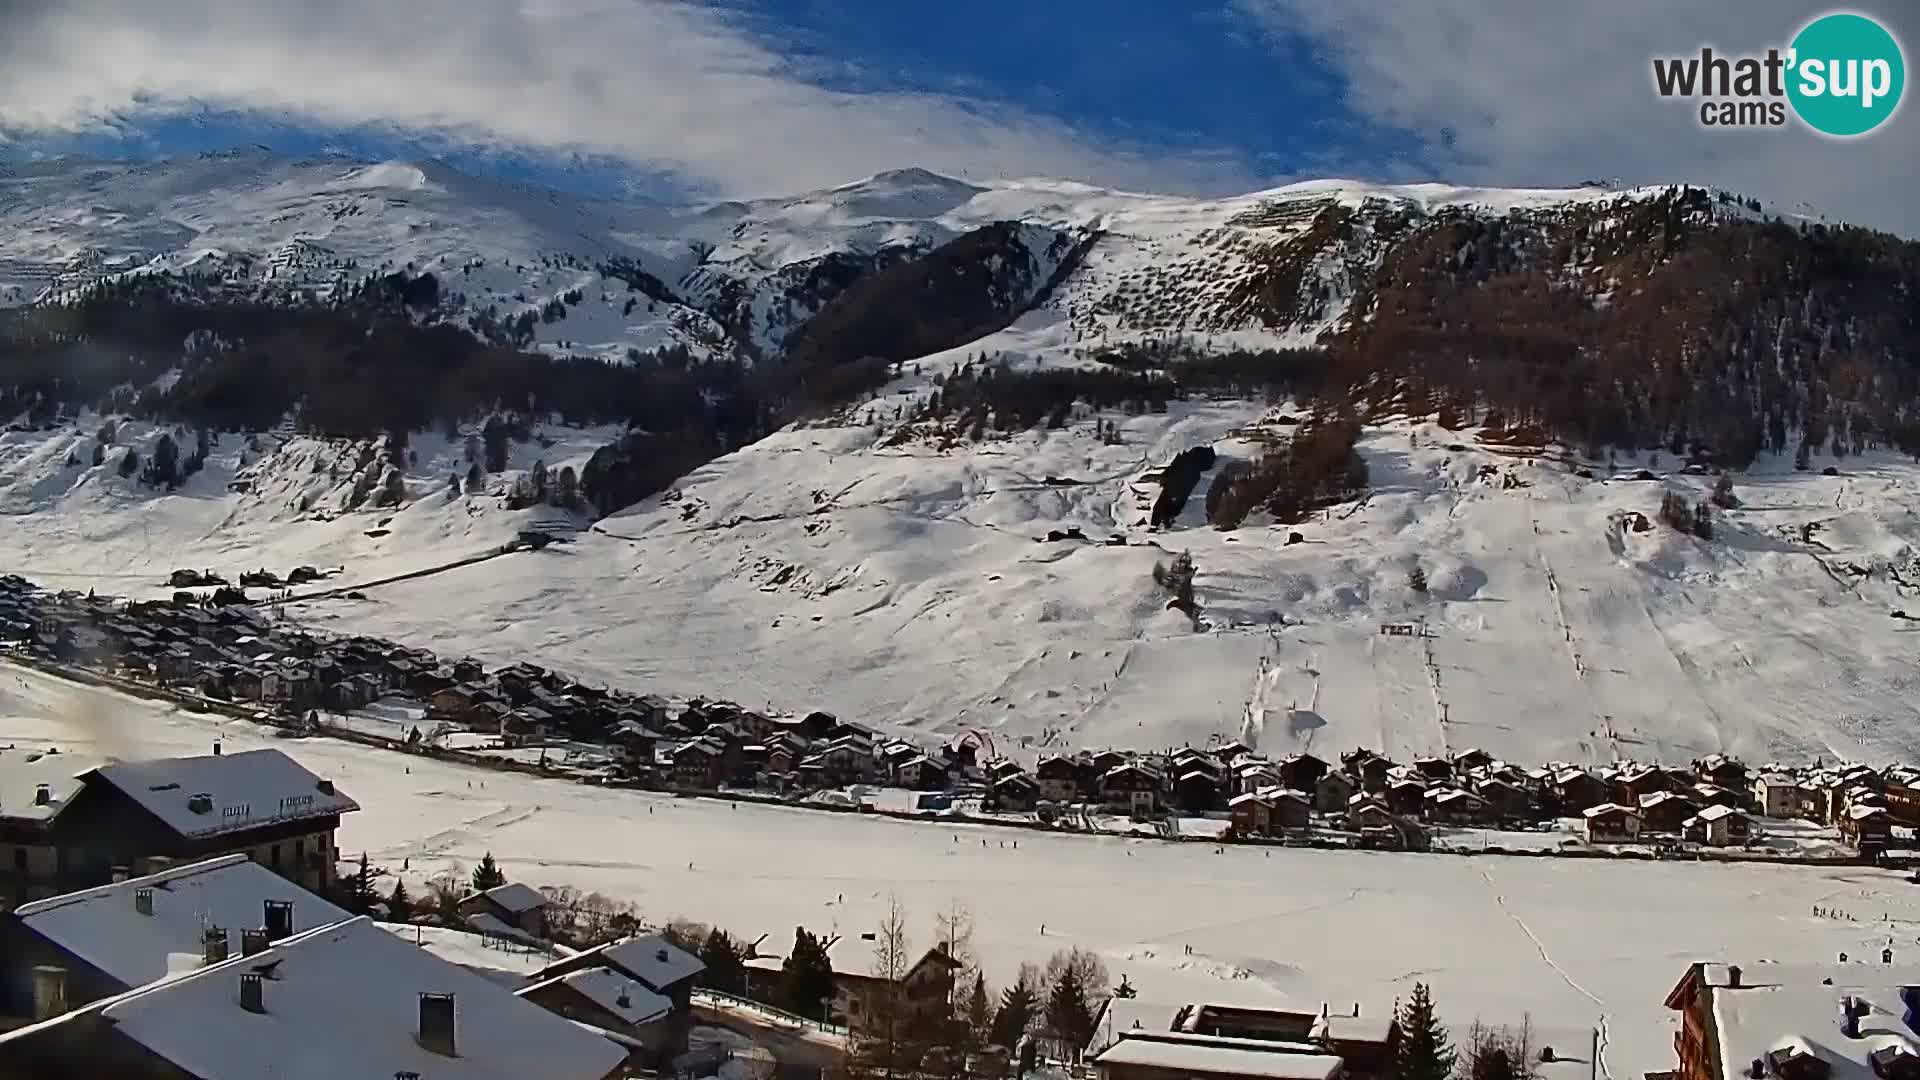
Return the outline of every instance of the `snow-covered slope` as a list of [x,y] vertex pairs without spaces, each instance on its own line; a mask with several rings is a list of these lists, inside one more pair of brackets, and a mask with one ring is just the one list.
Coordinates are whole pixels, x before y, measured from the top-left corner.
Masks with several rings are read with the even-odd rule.
[[[698,469],[670,491],[605,520],[564,547],[474,561],[547,509],[507,512],[497,495],[449,497],[447,477],[463,468],[459,444],[418,435],[405,508],[338,512],[361,449],[293,440],[257,466],[254,492],[221,492],[242,450],[225,442],[181,494],[154,497],[103,469],[63,463],[92,433],[0,437],[1,566],[53,584],[156,595],[170,567],[343,566],[331,600],[292,607],[293,616],[330,629],[377,632],[442,650],[540,662],[608,682],[837,714],[932,735],[982,728],[1003,747],[1180,745],[1236,736],[1272,753],[1367,746],[1402,755],[1479,746],[1517,760],[1683,759],[1720,749],[1751,759],[1920,756],[1910,622],[1893,616],[1920,586],[1919,466],[1889,457],[1840,459],[1835,477],[1764,462],[1734,481],[1743,506],[1721,513],[1711,543],[1653,521],[1664,490],[1703,499],[1712,480],[1651,458],[1579,464],[1562,451],[1530,456],[1424,423],[1382,419],[1359,444],[1372,476],[1368,495],[1305,524],[1219,531],[1205,525],[1200,487],[1173,528],[1150,532],[1151,472],[1188,446],[1215,446],[1222,466],[1286,431],[1287,406],[1177,400],[1165,414],[1081,416],[1064,427],[938,449],[923,440],[889,447],[868,423],[925,385],[907,378],[843,426],[790,429]],[[1199,627],[1167,606],[1151,570],[1184,550],[1196,561]],[[1034,364],[1063,349],[1061,323],[1036,312],[991,341]],[[552,470],[592,445],[592,434],[551,431],[563,443],[514,447],[516,469],[542,456]],[[1383,634],[1382,623],[1424,623],[1426,637]],[[1102,419],[1118,425],[1118,444],[1094,434]],[[1408,588],[1413,565],[1429,579],[1425,595]],[[337,595],[367,582],[365,601]]]

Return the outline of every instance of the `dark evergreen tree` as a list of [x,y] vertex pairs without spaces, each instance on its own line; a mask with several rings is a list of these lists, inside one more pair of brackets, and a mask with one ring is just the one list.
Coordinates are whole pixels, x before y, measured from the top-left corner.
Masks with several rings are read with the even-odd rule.
[[797,927],[794,945],[783,964],[777,1004],[796,1014],[816,1019],[824,1019],[826,1006],[834,994],[833,968],[820,939],[802,927]]
[[1060,970],[1050,988],[1046,1009],[1047,1024],[1054,1034],[1069,1050],[1070,1056],[1077,1061],[1080,1051],[1092,1037],[1094,1022],[1093,1009],[1080,973],[1076,967],[1069,965]]
[[1456,1060],[1456,1055],[1445,1029],[1435,1014],[1429,988],[1426,983],[1416,983],[1411,997],[1395,1018],[1400,1031],[1400,1042],[1396,1058],[1396,1080],[1449,1080]]
[[489,851],[484,854],[480,863],[476,865],[471,874],[471,884],[474,892],[484,892],[504,884],[508,881]]
[[992,1000],[989,994],[983,973],[976,972],[975,980],[965,1000],[965,1016],[967,1027],[975,1044],[982,1044],[989,1040],[992,1033],[994,1017]]
[[714,927],[709,933],[698,954],[705,965],[703,982],[708,988],[735,995],[744,994],[746,989],[746,970],[737,945],[725,931]]
[[413,914],[413,904],[403,880],[396,876],[393,888],[387,899],[389,919],[395,922],[406,922]]
[[1016,981],[1002,992],[998,1009],[994,1015],[990,1033],[990,1041],[1009,1050],[1017,1049],[1032,1022],[1036,1002],[1029,969],[1023,969]]
[[1716,480],[1711,497],[1711,502],[1715,505],[1724,509],[1731,509],[1739,506],[1740,502],[1734,492],[1731,474],[1723,471]]
[[179,454],[177,444],[169,433],[162,433],[155,441],[149,463],[143,477],[144,481],[153,486],[171,489],[179,484]]
[[352,880],[349,895],[352,910],[358,914],[366,914],[371,910],[375,897],[372,872],[370,868],[367,855],[363,852],[360,858],[356,872]]
[[1408,587],[1414,592],[1423,594],[1428,592],[1429,586],[1428,580],[1423,568],[1416,564],[1409,571],[1407,577]]

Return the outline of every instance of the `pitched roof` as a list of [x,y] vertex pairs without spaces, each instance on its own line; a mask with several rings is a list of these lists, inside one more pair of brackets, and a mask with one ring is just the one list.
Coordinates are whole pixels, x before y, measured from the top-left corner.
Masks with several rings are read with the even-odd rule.
[[1710,822],[1729,817],[1746,816],[1740,811],[1733,807],[1721,804],[1714,804],[1703,809],[1696,815],[1700,820]]
[[509,882],[477,894],[484,896],[495,905],[508,912],[517,914],[546,906],[548,902],[547,897],[539,891],[520,883]]
[[[81,786],[77,774],[97,763],[97,758],[48,750],[33,750],[22,748],[0,748],[0,818],[46,821],[56,816]],[[39,785],[49,786],[49,801],[45,804],[35,803]]]
[[[351,915],[238,853],[20,906],[14,914],[20,921],[51,942],[128,987],[144,985],[168,975],[169,954],[190,954],[197,962],[202,953],[203,927],[221,927],[227,931],[229,955],[240,953],[239,931],[263,927],[266,901],[291,901],[294,932],[344,921]],[[150,893],[151,915],[137,909],[136,893]]]
[[[46,1023],[0,1036],[0,1057],[11,1040],[31,1041],[52,1026],[98,1017],[123,1036],[193,1076],[274,1076],[280,1080],[333,1080],[345,1076],[392,1076],[405,1070],[438,1080],[501,1080],[530,1076],[562,1080],[601,1080],[625,1059],[627,1051],[469,971],[431,955],[362,917],[288,938],[252,957],[241,957],[113,997]],[[419,994],[448,993],[455,995],[457,1057],[445,1057],[423,1047],[418,1040]],[[238,983],[242,973],[261,973],[263,1012],[251,1012],[238,1005]]]
[[557,984],[564,985],[627,1023],[637,1025],[660,1019],[671,1012],[673,1005],[670,999],[655,993],[636,981],[608,968],[588,968],[559,976],[527,987],[517,992],[521,997]]
[[699,974],[705,970],[705,965],[698,957],[675,946],[658,933],[621,940],[590,951],[601,956],[607,962],[633,975],[648,987],[657,991]]
[[[330,785],[278,749],[269,748],[238,753],[107,764],[83,774],[83,782],[91,778],[110,784],[182,836],[197,838],[276,822],[329,816],[360,809],[356,802],[337,790],[325,791]],[[212,797],[205,811],[193,810],[192,796],[203,793]]]

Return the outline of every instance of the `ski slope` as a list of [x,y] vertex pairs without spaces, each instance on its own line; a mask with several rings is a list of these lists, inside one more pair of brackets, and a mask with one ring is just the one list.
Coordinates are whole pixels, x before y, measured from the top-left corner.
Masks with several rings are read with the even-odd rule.
[[[1042,962],[1055,950],[1075,944],[1099,952],[1116,982],[1123,974],[1146,1001],[1362,1003],[1363,1014],[1380,1015],[1417,980],[1431,983],[1441,1017],[1455,1027],[1532,1019],[1537,1041],[1584,1059],[1600,1027],[1600,1075],[1621,1079],[1672,1066],[1674,1023],[1661,1000],[1692,960],[1810,962],[1873,955],[1892,938],[1897,953],[1920,924],[1920,894],[1891,872],[1867,869],[1661,863],[1255,849],[924,824],[607,789],[466,768],[324,740],[273,739],[247,724],[187,713],[10,667],[0,667],[0,744],[136,755],[205,753],[216,737],[229,751],[274,745],[336,782],[365,808],[342,821],[340,849],[419,877],[472,865],[490,851],[513,881],[569,885],[637,903],[656,922],[685,915],[783,949],[794,925],[846,935],[832,955],[841,970],[868,970],[859,935],[878,924],[892,892],[908,907],[914,941],[929,941],[935,912],[962,904],[975,918],[974,942],[990,982],[1004,986],[1022,961]],[[1847,913],[1854,921],[1813,917],[1814,905]]]
[[[1024,757],[1054,746],[1160,748],[1238,737],[1270,755],[1372,748],[1399,757],[1479,746],[1516,762],[1684,761],[1717,750],[1752,761],[1920,758],[1910,623],[1890,613],[1915,606],[1918,468],[1891,457],[1844,458],[1831,478],[1766,459],[1734,481],[1743,506],[1720,513],[1711,544],[1659,525],[1635,532],[1631,515],[1653,518],[1666,489],[1703,499],[1712,481],[1649,460],[1594,463],[1588,480],[1557,452],[1528,457],[1429,425],[1388,419],[1368,429],[1359,448],[1372,474],[1367,496],[1300,525],[1208,528],[1201,508],[1207,477],[1172,529],[1148,530],[1149,472],[1191,445],[1214,445],[1224,462],[1249,455],[1292,407],[1187,400],[1160,414],[1078,418],[1064,428],[942,448],[920,439],[892,447],[856,414],[843,426],[790,429],[693,471],[672,490],[597,523],[566,546],[488,557],[552,508],[506,511],[498,494],[449,496],[461,449],[438,434],[417,436],[402,509],[329,510],[349,481],[328,478],[319,447],[297,439],[252,466],[262,483],[250,494],[219,491],[233,437],[182,493],[158,497],[104,468],[64,467],[67,433],[0,434],[0,565],[51,585],[155,596],[172,568],[340,567],[321,600],[287,606],[285,616],[324,630],[370,633],[501,663],[524,659],[639,691],[728,697],[753,707],[813,709],[932,739],[978,728]],[[1168,610],[1151,570],[1184,550],[1196,561],[1200,625]],[[596,434],[547,428],[547,441],[513,447],[515,469],[582,461]],[[1051,323],[1032,318],[1002,334],[1027,337],[1033,363],[1049,363]],[[939,357],[865,408],[921,393]],[[1382,623],[1421,624],[1425,636],[1386,636]],[[1094,435],[1099,418],[1119,424],[1118,446]],[[1416,562],[1430,581],[1425,595],[1406,584]],[[309,486],[321,489],[312,511],[296,509]],[[1044,540],[1072,528],[1085,539]]]

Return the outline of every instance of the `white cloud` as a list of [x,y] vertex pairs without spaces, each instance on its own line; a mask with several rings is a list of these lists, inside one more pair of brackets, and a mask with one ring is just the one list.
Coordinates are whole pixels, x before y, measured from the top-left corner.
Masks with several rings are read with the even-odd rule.
[[[1865,138],[1840,142],[1801,130],[1705,131],[1687,104],[1659,99],[1652,90],[1651,57],[1687,55],[1710,43],[1719,51],[1756,51],[1779,44],[1826,7],[1799,0],[1744,0],[1737,4],[1652,0],[1615,0],[1602,4],[1513,3],[1502,0],[1373,0],[1365,4],[1301,0],[1235,0],[1237,7],[1271,34],[1303,36],[1348,82],[1348,105],[1363,118],[1420,136],[1438,170],[1450,180],[1511,185],[1555,185],[1616,176],[1630,183],[1689,182],[1737,189],[1790,209],[1803,201],[1829,216],[1919,236],[1920,108],[1907,101],[1890,125]],[[1904,43],[1911,98],[1920,56],[1920,17],[1902,0],[1867,0],[1849,7],[1881,18]]]
[[146,116],[200,107],[290,114],[320,125],[392,125],[478,143],[613,156],[678,175],[691,184],[731,196],[788,192],[912,164],[957,175],[1059,175],[1124,186],[1203,191],[1242,189],[1256,183],[1242,161],[1229,153],[1170,157],[1103,145],[1049,118],[986,102],[933,94],[834,92],[809,83],[782,56],[710,9],[667,0],[159,0],[0,0],[0,129],[40,133],[100,130]]

